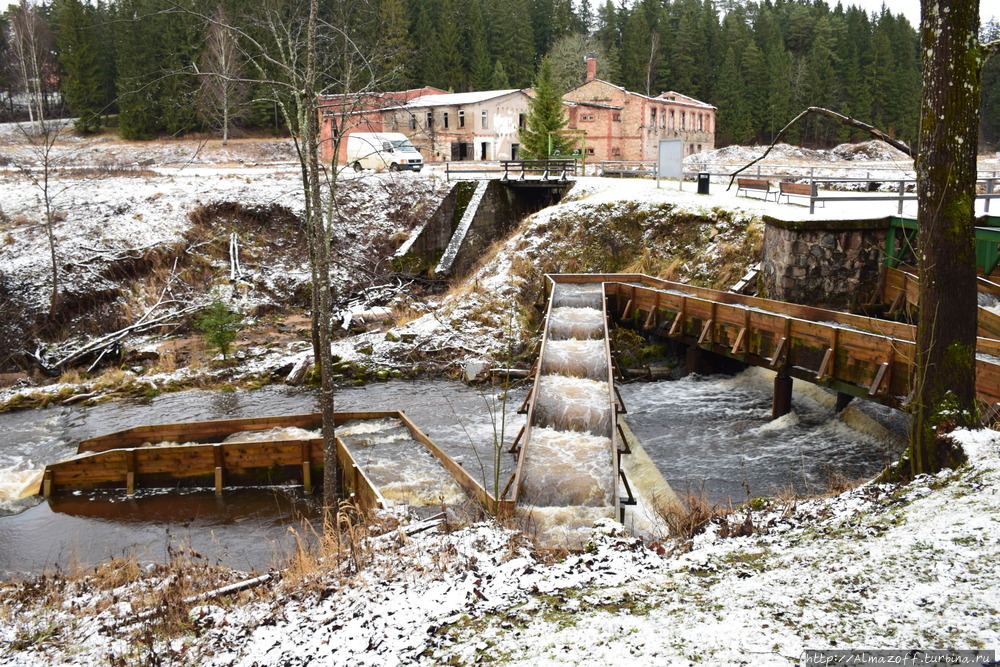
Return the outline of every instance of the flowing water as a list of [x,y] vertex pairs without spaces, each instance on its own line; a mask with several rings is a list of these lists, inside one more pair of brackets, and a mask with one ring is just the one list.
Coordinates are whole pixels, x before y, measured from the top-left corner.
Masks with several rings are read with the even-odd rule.
[[702,493],[715,503],[740,505],[750,496],[770,496],[791,488],[800,493],[823,492],[831,479],[839,474],[849,479],[871,478],[899,454],[892,445],[856,431],[843,422],[833,409],[797,392],[793,396],[792,413],[771,421],[772,382],[760,369],[750,369],[737,376],[688,376],[680,380],[619,385],[628,412],[625,419],[671,486],[680,496],[688,492]]
[[544,547],[579,547],[585,545],[594,520],[614,515],[614,464],[612,448],[612,417],[604,318],[602,310],[603,289],[600,284],[576,285],[556,284],[554,290],[534,408],[530,439],[527,444],[521,482],[519,514],[538,544]]
[[347,422],[337,429],[338,436],[342,439],[356,461],[389,504],[406,504],[416,507],[431,505],[451,505],[461,502],[465,497],[464,492],[451,475],[430,452],[424,445],[413,439],[407,427],[398,419],[386,418],[373,420],[355,420]]
[[[144,402],[117,402],[88,407],[59,407],[0,414],[0,511],[0,572],[36,572],[47,567],[89,564],[130,551],[145,561],[163,561],[171,542],[187,541],[206,558],[239,568],[267,568],[273,564],[276,553],[288,553],[295,541],[287,529],[300,519],[319,516],[318,498],[302,497],[298,489],[227,489],[220,500],[211,490],[162,491],[140,489],[130,500],[120,491],[69,494],[45,503],[36,496],[18,501],[23,479],[35,476],[46,464],[74,456],[79,440],[146,424],[305,413],[317,410],[315,392],[283,387],[266,387],[256,391],[189,391],[166,394]],[[499,463],[501,486],[513,468],[514,460],[506,451],[525,418],[514,414],[524,397],[524,389],[510,392],[506,421],[501,418],[503,407],[499,394],[483,393],[459,382],[390,382],[337,391],[337,410],[403,410],[431,439],[492,491],[494,463]],[[494,447],[503,429],[506,446]]]

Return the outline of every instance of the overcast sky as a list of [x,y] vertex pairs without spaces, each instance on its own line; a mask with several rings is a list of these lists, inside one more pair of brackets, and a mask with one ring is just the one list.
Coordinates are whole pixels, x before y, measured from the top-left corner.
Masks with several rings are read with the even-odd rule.
[[[920,12],[920,0],[841,0],[841,4],[845,6],[853,5],[861,7],[870,13],[878,13],[883,4],[894,14],[903,14],[914,28],[919,28]],[[980,0],[981,6],[981,14],[984,19],[988,19],[987,6],[995,3],[1000,5],[1000,0]],[[836,0],[828,0],[832,6],[836,6]]]

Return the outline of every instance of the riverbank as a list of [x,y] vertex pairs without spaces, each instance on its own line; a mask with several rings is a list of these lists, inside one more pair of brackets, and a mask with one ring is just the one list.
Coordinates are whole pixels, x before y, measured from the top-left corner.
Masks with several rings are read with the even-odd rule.
[[691,664],[710,659],[734,665],[795,664],[807,649],[988,649],[1000,648],[998,581],[1000,577],[1000,543],[993,528],[1000,506],[1000,432],[956,432],[970,463],[902,486],[868,484],[829,498],[762,502],[712,521],[691,540],[671,540],[647,546],[610,523],[597,532],[585,553],[557,556],[533,553],[516,530],[491,523],[405,535],[396,527],[409,521],[389,516],[354,533],[354,538],[327,544],[326,561],[302,552],[290,566],[247,590],[199,598],[195,595],[238,581],[239,573],[178,564],[146,571],[120,562],[72,577],[58,576],[0,586],[0,656],[8,665],[117,664],[291,665],[318,660],[341,664],[586,664],[603,661],[625,664]]

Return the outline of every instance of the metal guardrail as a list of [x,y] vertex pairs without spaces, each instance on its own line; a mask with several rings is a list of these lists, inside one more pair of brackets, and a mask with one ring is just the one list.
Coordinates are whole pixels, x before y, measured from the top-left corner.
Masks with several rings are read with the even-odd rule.
[[554,159],[552,160],[509,160],[487,163],[458,162],[460,163],[446,162],[445,167],[446,180],[450,181],[453,175],[462,175],[470,180],[489,179],[497,179],[511,181],[565,181],[583,171],[575,159]]

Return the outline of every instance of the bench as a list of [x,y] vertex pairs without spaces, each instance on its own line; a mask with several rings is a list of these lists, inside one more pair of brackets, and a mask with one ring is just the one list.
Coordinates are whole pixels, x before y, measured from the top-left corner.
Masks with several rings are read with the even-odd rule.
[[[761,179],[755,179],[737,178],[738,189],[736,195],[739,196],[741,191],[746,191],[748,194],[750,190],[764,192],[763,200],[767,201],[772,192],[769,181]],[[779,193],[775,192],[775,202]]]
[[786,202],[790,202],[790,196],[800,196],[809,198],[810,200],[818,196],[818,187],[817,183],[795,183],[783,181],[779,183],[779,193],[775,201],[779,201],[781,196],[786,197]]

